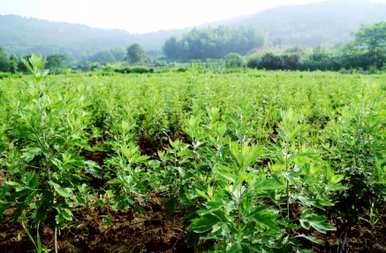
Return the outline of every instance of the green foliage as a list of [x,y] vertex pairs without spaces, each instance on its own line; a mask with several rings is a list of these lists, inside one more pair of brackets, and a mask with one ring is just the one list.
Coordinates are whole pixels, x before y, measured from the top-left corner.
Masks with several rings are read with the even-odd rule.
[[43,80],[47,75],[49,72],[48,70],[44,70],[45,66],[45,61],[43,57],[38,55],[32,54],[30,57],[22,59],[22,61],[29,72],[32,73],[35,82],[32,85],[39,88],[42,86],[41,84]]
[[227,68],[240,68],[244,66],[244,61],[241,55],[240,55],[236,53],[229,53],[225,58],[225,64]]
[[181,50],[183,50],[179,47],[181,46],[179,42],[175,37],[172,37],[166,41],[163,47],[163,51],[166,57],[170,59],[178,59],[182,56],[179,55]]
[[[187,71],[128,76],[115,73],[46,75],[43,58],[33,55],[25,61],[33,76],[0,79],[0,161],[0,213],[4,222],[10,218],[24,225],[26,232],[40,250],[45,248],[37,240],[45,227],[63,229],[68,225],[77,226],[83,222],[74,218],[75,210],[92,207],[115,211],[122,209],[147,213],[148,199],[153,194],[160,196],[166,215],[183,214],[192,239],[191,245],[198,252],[298,252],[324,246],[324,239],[334,233],[340,234],[357,222],[352,217],[367,221],[374,226],[379,224],[385,197],[386,182],[384,156],[385,75],[345,75],[337,73],[271,72],[248,70],[221,73],[201,70],[199,64],[194,64]],[[104,213],[100,220],[106,225],[116,226],[113,214]]]
[[133,66],[135,67],[131,67],[119,68],[115,69],[114,71],[118,73],[130,74],[130,73],[134,74],[138,74],[153,73],[154,71],[154,69],[146,67],[140,66]]
[[88,56],[88,61],[91,62],[95,62],[101,64],[106,64],[119,62],[124,61],[125,57],[126,59],[126,54],[125,50],[121,49],[117,49],[113,50],[106,50],[100,51],[93,55],[89,57]]
[[264,43],[264,39],[262,35],[258,34],[256,30],[251,28],[237,28],[217,27],[219,28],[195,29],[192,30],[186,34],[179,40],[173,37],[166,41],[163,48],[164,53],[167,58],[174,60],[191,60],[198,59],[202,60],[209,59],[215,59],[222,58],[228,54],[234,52],[234,53],[245,54],[253,49],[262,47]]
[[335,71],[343,69],[348,69],[379,70],[384,67],[386,59],[386,44],[385,40],[386,36],[386,27],[385,23],[379,23],[374,25],[362,27],[356,34],[354,41],[342,47],[335,50],[324,50],[321,48],[314,48],[312,51],[292,50],[274,52],[258,53],[248,57],[247,66],[253,68],[272,70],[304,70],[313,71],[317,70],[328,71]]
[[326,139],[326,149],[325,157],[333,162],[334,169],[343,174],[345,183],[348,187],[343,193],[338,195],[339,205],[339,209],[342,213],[341,217],[346,224],[348,226],[375,207],[379,209],[384,205],[386,199],[385,168],[385,158],[384,154],[385,144],[384,127],[382,118],[385,114],[385,104],[379,96],[382,92],[380,89],[369,84],[369,89],[353,98],[356,102],[356,106],[350,108],[346,106],[341,109],[341,114],[338,120],[327,128],[325,139]]
[[145,58],[145,52],[143,48],[138,44],[133,44],[127,48],[127,60],[129,64],[139,64],[144,62]]
[[5,49],[0,48],[0,72],[7,72],[11,70],[10,68],[10,64],[9,59],[5,51],[3,50]]
[[53,55],[51,55],[47,56],[45,66],[50,72],[54,73],[58,73],[62,71],[66,66],[67,57],[65,55],[55,54]]
[[360,31],[355,34],[354,48],[359,51],[360,54],[365,55],[369,62],[371,62],[375,67],[380,68],[384,66],[386,59],[386,22],[381,22],[383,23],[378,23],[374,25],[364,26],[360,29]]

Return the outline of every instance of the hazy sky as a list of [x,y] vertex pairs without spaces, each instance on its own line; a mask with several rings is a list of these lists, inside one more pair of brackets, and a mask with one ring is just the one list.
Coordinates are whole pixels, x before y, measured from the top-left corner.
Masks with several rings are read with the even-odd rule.
[[[206,23],[231,17],[235,17],[247,14],[252,14],[260,10],[282,5],[311,3],[314,2],[320,2],[320,0],[0,0],[0,14],[15,14],[30,17],[34,17],[58,21],[64,21],[73,23],[86,24],[95,27],[124,29],[130,32],[140,33],[167,29],[187,27]],[[378,2],[386,2],[386,0],[372,0]],[[348,5],[351,1],[347,0]]]

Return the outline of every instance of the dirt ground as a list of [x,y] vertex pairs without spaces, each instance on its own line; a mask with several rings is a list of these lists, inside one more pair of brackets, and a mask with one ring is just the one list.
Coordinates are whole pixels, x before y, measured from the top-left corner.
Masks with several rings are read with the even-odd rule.
[[[90,207],[78,209],[74,212],[74,222],[59,232],[58,238],[59,252],[73,253],[82,252],[111,252],[115,253],[124,252],[134,253],[151,252],[169,253],[176,252],[192,252],[185,240],[187,234],[182,216],[179,213],[168,216],[165,214],[165,210],[159,199],[154,195],[150,201],[144,208],[144,212],[134,212],[131,208],[124,211],[115,211]],[[33,246],[23,231],[22,227],[17,224],[12,224],[10,221],[0,226],[0,253],[6,253],[33,252]],[[50,249],[54,249],[53,229],[45,227],[40,232],[43,241]],[[36,235],[31,231],[32,236]]]

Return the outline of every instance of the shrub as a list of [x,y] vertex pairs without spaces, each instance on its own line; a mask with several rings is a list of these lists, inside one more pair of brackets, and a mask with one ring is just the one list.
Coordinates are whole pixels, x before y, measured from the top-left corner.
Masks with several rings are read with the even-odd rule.
[[228,68],[240,68],[244,66],[244,61],[241,55],[240,55],[236,53],[229,53],[225,58],[225,66]]
[[113,70],[116,71],[114,72],[128,74],[132,73],[139,74],[150,73],[154,73],[154,69],[153,68],[149,68],[140,66],[136,67],[127,67]]

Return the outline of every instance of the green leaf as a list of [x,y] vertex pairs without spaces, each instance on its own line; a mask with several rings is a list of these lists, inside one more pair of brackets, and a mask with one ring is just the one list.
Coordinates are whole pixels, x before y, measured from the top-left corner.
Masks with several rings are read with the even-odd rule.
[[47,182],[53,187],[56,193],[64,198],[71,198],[73,195],[72,190],[69,188],[64,188],[60,186],[61,185],[55,183],[51,181]]
[[318,244],[322,244],[322,241],[317,238],[313,236],[302,234],[295,237],[299,238],[303,238],[313,243]]
[[324,217],[310,212],[305,211],[301,216],[300,220],[299,220],[302,227],[306,229],[310,229],[311,227],[320,232],[321,233],[326,233],[327,231],[331,231],[335,230],[334,227],[327,222]]
[[208,214],[201,217],[194,219],[189,227],[190,230],[196,233],[205,233],[211,230],[213,226],[219,222],[219,219],[215,216]]
[[42,153],[40,148],[38,147],[33,147],[26,149],[22,156],[22,159],[27,163],[31,162],[33,159]]
[[242,248],[241,243],[240,241],[234,241],[236,242],[232,242],[227,245],[226,248],[225,252],[230,253],[236,253],[243,252]]
[[278,216],[276,211],[262,207],[257,209],[251,213],[250,213],[249,217],[253,220],[258,224],[262,225],[262,226],[267,228],[270,230],[274,231],[278,231],[279,229],[277,222]]
[[129,206],[134,206],[136,205],[135,201],[130,198],[126,196],[119,196],[116,201],[114,207],[121,210],[127,208]]
[[71,221],[73,216],[71,210],[67,208],[56,208],[57,212],[57,215],[55,217],[56,224],[61,226],[62,225],[67,221]]
[[6,185],[11,186],[9,187],[14,187],[15,188],[20,186],[21,185],[17,182],[11,181],[6,181]]

